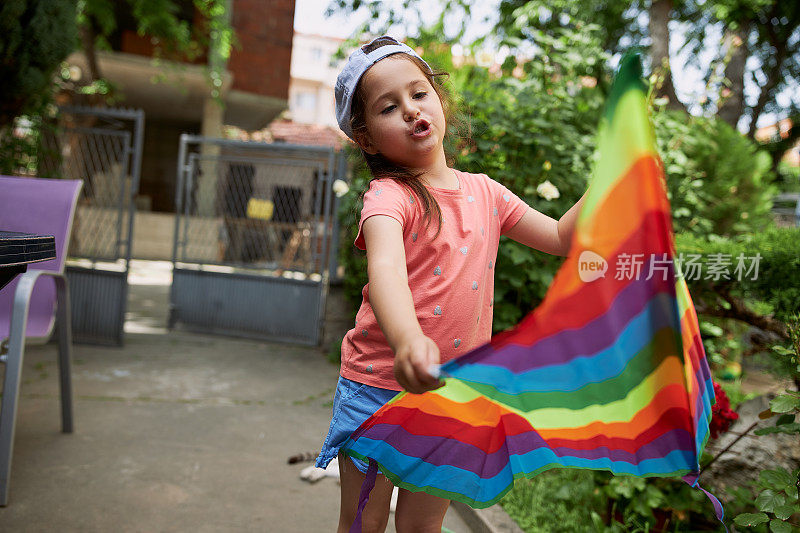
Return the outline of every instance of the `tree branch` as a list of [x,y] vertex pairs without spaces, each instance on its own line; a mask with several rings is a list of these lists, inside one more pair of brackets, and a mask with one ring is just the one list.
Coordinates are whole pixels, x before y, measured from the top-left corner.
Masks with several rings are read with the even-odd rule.
[[97,37],[97,33],[92,22],[88,21],[87,25],[83,25],[79,28],[82,48],[87,61],[89,70],[90,82],[101,79],[101,75],[98,62],[95,44]]
[[723,318],[730,318],[742,321],[757,327],[763,330],[775,333],[783,339],[789,340],[790,336],[787,328],[782,322],[771,317],[758,314],[747,308],[743,301],[729,294],[727,291],[716,288],[715,290],[716,294],[723,298],[729,305],[727,309],[719,305],[709,306],[703,303],[698,303],[695,308],[699,314]]
[[744,109],[744,88],[745,66],[749,53],[747,41],[751,26],[746,22],[740,22],[736,30],[726,29],[724,40],[727,46],[725,70],[724,74],[730,83],[730,95],[722,99],[716,115],[735,129]]
[[772,56],[773,62],[769,69],[763,69],[767,77],[767,81],[761,89],[757,103],[752,109],[751,116],[751,121],[749,126],[748,137],[754,139],[757,128],[756,124],[758,119],[772,96],[771,93],[780,82],[784,75],[782,71],[783,65],[787,57],[787,46],[788,44],[786,40],[780,41],[773,27],[767,22],[765,30],[769,43],[775,50]]
[[653,72],[663,79],[658,95],[667,97],[668,101],[667,108],[687,112],[686,106],[678,99],[672,79],[669,56],[669,41],[670,37],[668,25],[673,5],[673,0],[653,0],[649,12],[649,31],[651,39],[651,48],[650,52]]

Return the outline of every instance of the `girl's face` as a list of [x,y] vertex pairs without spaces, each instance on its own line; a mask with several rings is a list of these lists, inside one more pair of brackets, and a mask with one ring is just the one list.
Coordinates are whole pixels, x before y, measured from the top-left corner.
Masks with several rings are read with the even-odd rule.
[[369,154],[379,153],[397,165],[409,168],[423,168],[430,165],[443,154],[442,144],[446,128],[446,122],[441,101],[427,78],[415,63],[397,54],[386,58],[373,65],[364,75],[361,81],[365,97],[365,119],[367,130],[366,135],[359,136],[359,144]]

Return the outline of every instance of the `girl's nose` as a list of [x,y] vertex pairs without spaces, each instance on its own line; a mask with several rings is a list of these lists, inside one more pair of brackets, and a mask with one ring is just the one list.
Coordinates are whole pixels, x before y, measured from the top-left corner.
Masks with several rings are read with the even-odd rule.
[[415,120],[419,117],[420,113],[419,109],[413,105],[407,105],[404,111],[406,121],[411,121]]

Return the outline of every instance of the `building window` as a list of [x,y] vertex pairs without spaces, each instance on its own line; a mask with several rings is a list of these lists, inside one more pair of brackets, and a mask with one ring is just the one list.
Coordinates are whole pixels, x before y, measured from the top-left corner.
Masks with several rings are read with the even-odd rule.
[[321,62],[323,58],[323,52],[321,48],[317,47],[313,47],[312,49],[311,47],[310,53],[312,61],[317,62]]
[[316,108],[316,94],[309,92],[298,92],[295,96],[295,105],[297,109],[308,110],[312,110]]

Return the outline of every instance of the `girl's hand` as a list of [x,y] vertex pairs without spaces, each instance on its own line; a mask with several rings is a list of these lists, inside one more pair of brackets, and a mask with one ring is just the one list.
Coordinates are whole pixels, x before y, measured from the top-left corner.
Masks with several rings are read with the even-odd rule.
[[428,370],[431,366],[440,362],[440,352],[434,341],[425,335],[419,334],[401,342],[396,351],[394,363],[394,375],[400,385],[409,392],[418,394],[441,387],[445,383],[430,374]]

